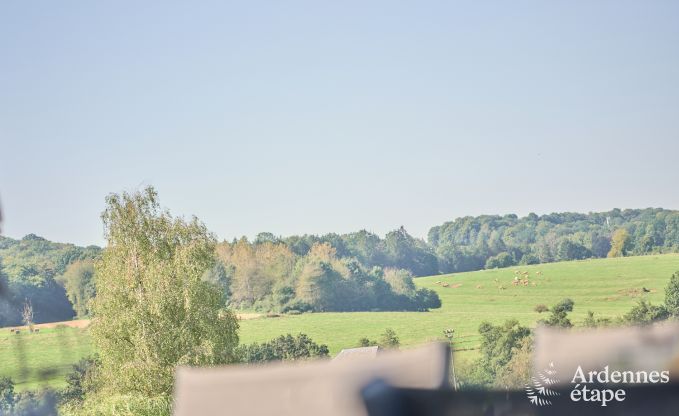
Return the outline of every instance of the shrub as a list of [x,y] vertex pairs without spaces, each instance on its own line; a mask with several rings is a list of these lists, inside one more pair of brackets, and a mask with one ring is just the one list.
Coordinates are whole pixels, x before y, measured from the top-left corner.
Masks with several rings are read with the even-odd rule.
[[540,313],[548,312],[549,310],[549,308],[547,306],[543,304],[540,304],[535,306],[534,311]]
[[94,390],[94,385],[93,381],[94,373],[99,362],[97,355],[82,359],[72,367],[72,371],[66,376],[66,381],[67,385],[61,394],[61,399],[64,404],[75,406],[81,405],[85,398],[86,393]]
[[390,328],[387,328],[378,341],[378,345],[384,348],[391,349],[397,349],[400,345],[400,341],[394,330]]
[[374,341],[373,341],[366,337],[364,337],[360,339],[358,344],[360,348],[361,347],[365,347],[376,346],[378,342]]
[[594,312],[588,310],[587,316],[583,322],[583,326],[593,328],[601,326],[607,326],[612,323],[611,319],[607,318],[595,318]]
[[679,317],[679,270],[672,275],[665,291],[665,305],[669,313],[676,317]]
[[574,303],[571,299],[566,298],[561,301],[555,305],[551,309],[551,314],[549,318],[539,322],[548,326],[566,328],[572,327],[572,323],[567,316],[568,313],[573,311]]
[[668,318],[670,314],[667,308],[663,305],[653,305],[644,300],[640,300],[629,312],[622,317],[624,323],[640,325],[644,325],[663,320]]

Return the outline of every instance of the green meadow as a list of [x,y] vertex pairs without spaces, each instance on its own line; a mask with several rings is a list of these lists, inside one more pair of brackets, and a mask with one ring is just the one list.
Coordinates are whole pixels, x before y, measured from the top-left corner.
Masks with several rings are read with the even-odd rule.
[[24,330],[17,335],[4,328],[0,333],[0,377],[10,376],[16,385],[16,390],[39,389],[46,386],[59,388],[65,385],[65,376],[79,359],[89,355],[94,352],[87,329],[56,327],[57,328],[42,329],[37,333],[30,333]]
[[[515,318],[525,325],[533,326],[545,315],[533,311],[537,304],[549,306],[566,297],[573,299],[575,303],[574,311],[570,316],[575,325],[579,325],[590,309],[598,317],[614,318],[625,313],[641,298],[656,303],[663,303],[664,289],[672,273],[679,270],[679,253],[622,258],[587,260],[442,275],[415,279],[418,286],[430,288],[438,292],[442,301],[442,308],[426,312],[382,312],[314,313],[259,318],[241,321],[240,336],[242,343],[265,341],[282,334],[306,333],[319,343],[326,343],[333,355],[344,348],[355,347],[361,337],[376,339],[387,328],[394,329],[405,347],[443,338],[443,329],[455,329],[455,348],[463,359],[474,355],[479,343],[477,329],[482,320],[498,323],[510,318]],[[56,328],[43,330],[39,333],[15,335],[4,329],[0,335],[0,376],[10,376],[16,381],[18,390],[36,388],[46,384],[56,387],[62,386],[65,373],[79,358],[94,352],[86,329]],[[527,284],[514,285],[516,273],[527,277]]]

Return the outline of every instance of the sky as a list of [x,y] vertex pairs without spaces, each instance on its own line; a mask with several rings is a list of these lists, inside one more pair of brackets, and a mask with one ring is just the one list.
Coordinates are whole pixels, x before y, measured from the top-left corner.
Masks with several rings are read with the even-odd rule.
[[464,215],[602,211],[614,208],[679,207],[679,1],[465,2],[433,1],[389,1],[298,2],[42,1],[0,3],[0,191],[4,235],[17,238],[32,232],[52,240],[84,245],[105,243],[101,218],[106,194],[156,187],[162,204],[177,216],[198,216],[222,240],[265,231],[280,235],[368,230],[383,234],[402,225],[412,234],[424,238],[430,227]]

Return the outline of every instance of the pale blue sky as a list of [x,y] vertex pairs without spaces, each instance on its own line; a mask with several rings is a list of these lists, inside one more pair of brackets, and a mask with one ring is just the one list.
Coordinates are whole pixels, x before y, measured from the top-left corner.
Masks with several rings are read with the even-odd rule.
[[230,2],[17,1],[0,3],[0,197],[5,215],[4,234],[16,237],[32,232],[57,241],[103,244],[100,218],[106,194],[155,185],[163,204],[179,215],[198,215],[221,239],[267,231],[280,235],[352,231],[364,228],[382,233],[403,225],[416,236],[425,236],[430,226],[464,215],[568,211],[593,211],[632,207],[679,207],[679,1],[520,2],[274,1]]

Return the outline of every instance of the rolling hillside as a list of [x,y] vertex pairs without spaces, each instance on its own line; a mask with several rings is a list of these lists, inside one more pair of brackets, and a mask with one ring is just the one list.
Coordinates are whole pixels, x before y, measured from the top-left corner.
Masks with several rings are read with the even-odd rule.
[[[242,320],[240,334],[242,343],[267,340],[281,334],[304,332],[318,342],[327,344],[333,354],[344,348],[355,346],[361,337],[375,339],[387,328],[395,329],[404,347],[442,338],[442,331],[447,328],[454,328],[457,342],[454,348],[467,351],[460,355],[473,354],[478,345],[477,327],[483,320],[498,322],[514,317],[526,325],[534,326],[541,315],[533,310],[538,303],[550,306],[566,296],[576,301],[572,319],[577,326],[590,310],[600,317],[616,317],[626,312],[640,299],[646,299],[654,303],[662,303],[664,296],[664,288],[671,275],[679,269],[679,254],[669,254],[622,258],[588,260],[517,267],[419,278],[416,285],[433,289],[439,293],[443,304],[441,308],[427,312],[376,312],[320,313]],[[10,375],[17,383],[18,390],[40,386],[42,379],[54,386],[63,385],[63,377],[70,364],[92,352],[87,329],[71,328],[46,329],[37,334],[15,335],[4,329],[0,334],[0,376]],[[515,271],[528,272],[528,285],[513,285]],[[20,362],[26,362],[26,367],[22,370]]]

